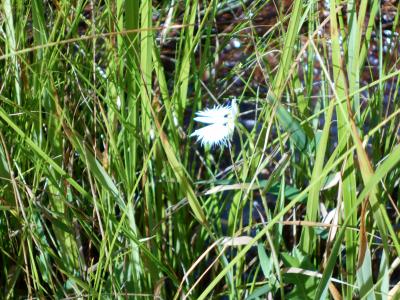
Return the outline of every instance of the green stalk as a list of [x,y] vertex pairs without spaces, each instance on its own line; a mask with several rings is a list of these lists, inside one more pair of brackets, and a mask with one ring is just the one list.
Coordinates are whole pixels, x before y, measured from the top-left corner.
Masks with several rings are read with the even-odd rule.
[[[333,80],[335,83],[335,92],[339,99],[345,99],[347,96],[345,77],[342,67],[343,63],[341,56],[341,50],[339,42],[338,28],[335,1],[331,1],[331,12],[330,16],[331,20],[332,57],[333,73]],[[341,173],[347,175],[342,178],[342,199],[344,207],[344,218],[348,217],[354,206],[356,198],[356,177],[354,165],[353,155],[349,155],[342,167]],[[346,261],[347,281],[351,283],[354,282],[355,276],[357,241],[355,233],[351,230],[345,231],[346,249]],[[346,107],[344,110],[340,109],[343,105],[339,104],[336,108],[337,117],[338,137],[338,141],[346,141],[340,145],[343,145],[340,150],[342,154],[348,149],[350,145],[348,141],[350,136],[347,125],[348,114]],[[355,213],[349,217],[350,221],[349,226],[357,226],[357,214]],[[347,299],[352,298],[352,288],[348,286],[346,295]],[[350,45],[354,52],[357,49],[352,41]],[[355,89],[357,85],[353,84],[351,86]],[[357,36],[357,32],[353,34]]]
[[5,18],[6,40],[7,47],[6,49],[11,55],[11,59],[14,76],[14,86],[15,90],[14,91],[18,106],[22,104],[21,96],[20,67],[17,57],[14,53],[17,49],[16,37],[14,25],[13,11],[13,7],[10,0],[4,0],[3,5],[4,14]]

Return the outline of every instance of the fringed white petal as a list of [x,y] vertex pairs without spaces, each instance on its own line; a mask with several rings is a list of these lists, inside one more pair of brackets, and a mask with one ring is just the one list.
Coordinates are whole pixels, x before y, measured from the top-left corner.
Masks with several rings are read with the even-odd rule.
[[215,107],[211,109],[207,109],[202,111],[196,112],[196,115],[201,117],[214,118],[218,118],[226,116],[231,113],[231,106],[227,105],[228,106],[215,106]]
[[222,117],[208,117],[198,116],[200,117],[195,117],[194,120],[198,122],[209,124],[218,123],[226,123],[226,118]]
[[234,123],[238,110],[235,98],[231,105],[223,106],[217,106],[211,109],[207,109],[196,113],[194,120],[201,123],[210,124],[202,128],[196,130],[189,136],[192,137],[197,136],[197,142],[199,142],[203,145],[216,146],[224,146],[229,145],[231,139],[234,131]]
[[212,147],[222,145],[226,146],[229,142],[230,139],[233,132],[228,126],[221,124],[217,123],[215,124],[209,125],[201,128],[195,131],[191,135],[190,137],[197,136],[197,142],[199,142],[203,145],[208,145]]

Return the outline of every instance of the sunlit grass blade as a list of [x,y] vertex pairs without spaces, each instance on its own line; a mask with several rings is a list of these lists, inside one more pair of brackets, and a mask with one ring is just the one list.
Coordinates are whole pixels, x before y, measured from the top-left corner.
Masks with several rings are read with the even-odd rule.
[[[334,108],[334,100],[331,100],[325,118],[325,124],[322,132],[322,136],[320,139],[316,149],[317,153],[315,161],[311,179],[311,184],[318,180],[316,184],[315,183],[308,194],[307,207],[306,220],[311,221],[317,221],[321,188],[325,179],[317,179],[319,178],[324,166],[326,151],[328,144],[329,133],[331,126],[331,121]],[[306,227],[302,231],[300,247],[305,254],[313,253],[315,249],[315,237],[314,228]]]
[[296,41],[296,36],[301,25],[302,6],[302,2],[295,0],[294,3],[288,28],[284,37],[283,48],[284,46],[283,52],[280,58],[281,63],[272,85],[272,88],[269,92],[267,98],[272,105],[276,105],[276,112],[279,123],[289,134],[295,145],[302,151],[307,149],[309,141],[307,135],[299,124],[287,110],[286,108],[282,106],[281,99],[282,95],[288,80],[287,75],[291,66],[294,61],[293,52]]
[[72,185],[82,196],[86,197],[89,195],[87,191],[72,178],[50,157],[38,146],[34,142],[10,119],[5,111],[0,107],[0,116],[15,132],[28,146],[32,148],[32,149],[41,159],[54,168],[54,170]]
[[[344,61],[341,52],[341,46],[339,40],[339,30],[342,29],[338,27],[336,9],[336,5],[333,0],[330,4],[330,26],[332,42],[332,53],[333,75],[332,79],[335,84],[335,95],[340,99],[345,99],[349,92],[346,88],[346,80],[343,68]],[[344,210],[345,218],[348,216],[355,203],[356,195],[354,187],[356,184],[356,177],[353,156],[352,154],[346,160],[342,168],[342,174],[346,174],[343,178],[342,200],[344,205]],[[355,274],[357,241],[354,231],[346,231],[346,262],[347,276],[349,283],[353,283]],[[349,135],[347,119],[348,118],[346,106],[343,109],[343,104],[337,103],[336,110],[337,117],[338,137],[339,141],[344,141],[340,150],[343,154],[349,147]],[[357,214],[353,213],[350,220],[350,226],[357,226]],[[347,289],[347,296],[349,300],[352,296],[352,290],[350,285]],[[351,42],[351,48],[356,47]]]
[[7,50],[11,55],[11,67],[14,79],[14,91],[17,104],[20,105],[22,104],[21,93],[20,68],[20,66],[16,55],[14,54],[17,49],[17,45],[16,36],[14,25],[14,15],[13,8],[11,0],[5,0],[2,4],[4,12],[4,16],[8,16],[5,18],[6,42]]

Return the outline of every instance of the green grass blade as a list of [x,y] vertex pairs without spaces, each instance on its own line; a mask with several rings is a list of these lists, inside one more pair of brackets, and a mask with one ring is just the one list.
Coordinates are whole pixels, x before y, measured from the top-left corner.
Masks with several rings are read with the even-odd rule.
[[[335,101],[331,100],[327,113],[325,117],[325,122],[322,134],[316,150],[317,152],[313,170],[311,179],[311,183],[316,182],[311,189],[308,195],[307,205],[306,220],[311,221],[317,221],[318,213],[319,209],[320,195],[320,191],[323,185],[324,179],[318,179],[323,170],[326,153],[326,150],[328,146],[328,140],[331,126],[331,122],[334,106],[334,102]],[[316,244],[315,237],[314,228],[310,227],[304,227],[301,237],[300,248],[306,254],[314,252],[314,248]]]
[[7,50],[11,55],[12,66],[14,77],[14,87],[15,87],[14,91],[17,104],[20,105],[22,104],[21,93],[20,70],[20,66],[17,59],[15,52],[17,49],[17,44],[15,31],[14,24],[13,9],[13,5],[11,4],[11,0],[3,0],[3,7],[5,19],[5,24],[7,43]]
[[0,118],[10,126],[14,130],[16,134],[20,136],[25,143],[46,163],[53,167],[55,171],[72,185],[82,196],[87,197],[89,196],[88,192],[83,188],[72,178],[50,157],[38,146],[34,142],[10,119],[5,111],[0,107]]
[[[336,6],[334,0],[330,4],[331,32],[332,46],[333,81],[335,82],[335,92],[339,99],[346,99],[348,91],[346,91],[346,79],[342,68],[343,64],[341,53],[341,49],[339,41],[339,28],[337,23]],[[346,161],[342,168],[342,174],[346,174],[343,179],[342,198],[344,205],[344,210],[345,218],[347,217],[354,206],[356,196],[354,187],[356,184],[356,176],[353,157],[351,154]],[[346,231],[346,268],[348,275],[347,279],[349,283],[353,283],[355,274],[356,261],[357,241],[355,233],[351,231]],[[348,144],[349,135],[347,119],[348,118],[347,109],[340,104],[336,106],[338,133],[338,141],[342,140],[345,142],[340,149],[342,153],[349,148],[349,142]],[[349,226],[357,226],[357,214],[353,212]],[[352,295],[351,287],[347,287],[348,297]],[[355,47],[352,42],[351,47],[356,51]]]

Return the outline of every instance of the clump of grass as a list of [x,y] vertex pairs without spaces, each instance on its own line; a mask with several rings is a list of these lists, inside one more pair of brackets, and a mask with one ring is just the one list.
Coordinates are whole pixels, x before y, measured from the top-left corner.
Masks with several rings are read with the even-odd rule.
[[[0,100],[0,258],[2,269],[0,276],[1,298],[181,298],[206,299],[211,298],[248,299],[276,298],[299,299],[352,298],[384,299],[398,296],[399,216],[399,71],[398,6],[384,2],[306,3],[296,0],[290,3],[223,1],[183,1],[50,2],[4,0],[1,8],[0,61],[2,78]],[[238,97],[240,112],[229,147],[202,147],[189,137],[197,128],[193,121],[195,111],[227,103],[226,98]]]

